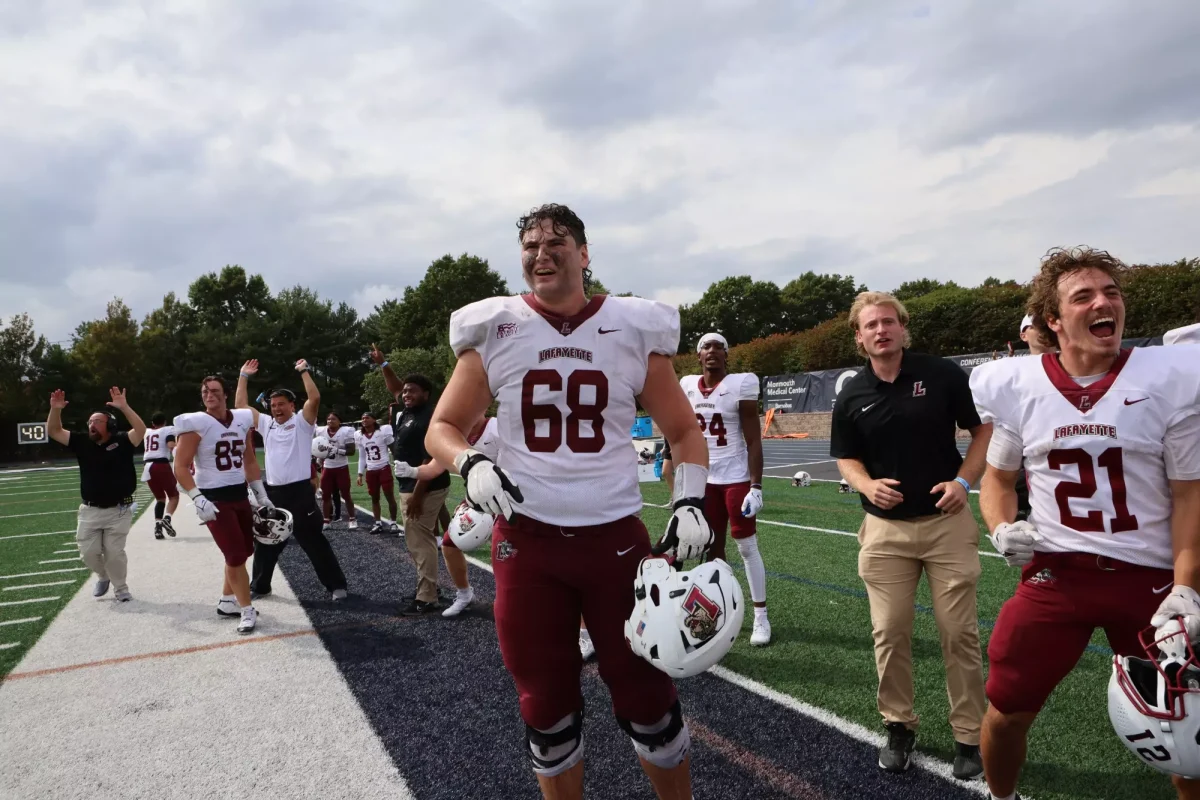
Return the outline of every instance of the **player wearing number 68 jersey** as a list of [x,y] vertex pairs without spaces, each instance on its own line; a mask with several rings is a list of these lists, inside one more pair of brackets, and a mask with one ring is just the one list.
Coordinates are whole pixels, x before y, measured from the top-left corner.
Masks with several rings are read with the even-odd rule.
[[[1051,251],[1034,280],[1029,307],[1042,338],[1057,346],[1061,353],[994,361],[973,370],[969,381],[981,419],[994,424],[980,496],[981,511],[996,549],[1024,572],[1015,594],[1002,608],[989,644],[988,707],[983,725],[981,747],[986,778],[995,798],[1012,798],[1024,756],[1026,732],[1053,689],[1077,663],[1096,627],[1102,627],[1117,656],[1144,656],[1139,635],[1165,607],[1167,615],[1200,616],[1200,447],[1200,354],[1192,347],[1121,348],[1125,311],[1120,283],[1123,264],[1106,253],[1082,248]],[[1017,522],[1015,479],[1024,461],[1032,510],[1028,522]],[[1181,797],[1200,797],[1200,782],[1176,780]]]
[[254,553],[252,508],[248,498],[248,483],[265,503],[265,492],[251,434],[255,419],[250,409],[228,409],[225,382],[215,375],[202,380],[201,395],[206,411],[178,415],[174,421],[177,443],[174,470],[178,484],[192,500],[198,517],[205,523],[224,556],[225,564],[222,598],[217,609],[222,616],[240,616],[238,633],[250,633],[256,627],[257,613],[251,603],[249,577],[245,563]]

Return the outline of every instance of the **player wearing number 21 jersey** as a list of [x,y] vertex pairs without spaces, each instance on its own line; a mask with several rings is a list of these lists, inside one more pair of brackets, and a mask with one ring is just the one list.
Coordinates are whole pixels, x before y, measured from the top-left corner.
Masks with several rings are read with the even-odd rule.
[[[1097,626],[1103,628],[1114,652],[1120,656],[1144,656],[1139,637],[1166,598],[1195,596],[1192,569],[1175,558],[1195,546],[1200,518],[1181,524],[1180,509],[1200,509],[1200,349],[1189,347],[1120,348],[1124,319],[1120,263],[1107,254],[1085,249],[1051,252],[1035,280],[1030,305],[1043,337],[1062,350],[1035,357],[1003,359],[975,368],[969,379],[980,418],[994,425],[979,502],[997,550],[1024,569],[1016,593],[1002,608],[989,644],[988,709],[983,727],[982,750],[985,772],[994,797],[1011,797],[1021,765],[1025,732],[1054,688],[1077,663]],[[1024,462],[1032,510],[1028,522],[1016,522],[1015,477]]]

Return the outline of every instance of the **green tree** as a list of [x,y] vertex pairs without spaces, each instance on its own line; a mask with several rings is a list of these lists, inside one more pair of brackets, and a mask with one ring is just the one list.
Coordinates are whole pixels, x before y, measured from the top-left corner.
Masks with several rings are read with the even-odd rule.
[[147,371],[139,383],[145,390],[144,405],[138,412],[148,415],[161,410],[170,416],[200,407],[199,380],[205,373],[195,362],[195,356],[191,351],[192,339],[197,329],[194,310],[186,303],[181,302],[172,291],[164,296],[162,305],[148,314],[143,320],[139,340],[142,362]]
[[1126,315],[1125,336],[1130,337],[1149,337],[1160,336],[1167,330],[1200,321],[1200,258],[1180,260],[1170,264],[1132,267],[1125,275],[1122,282],[1125,295]]
[[[391,368],[400,379],[411,373],[423,374],[434,383],[434,399],[438,396],[448,380],[456,361],[448,343],[439,343],[435,348],[402,348],[391,351],[386,357]],[[361,391],[366,407],[377,412],[385,411],[395,399],[388,390],[381,370],[374,368],[362,378]]]
[[107,387],[116,386],[135,390],[130,396],[131,405],[137,399],[139,390],[144,389],[142,366],[138,345],[139,327],[127,305],[117,297],[108,303],[105,318],[81,323],[74,332],[71,356],[86,379],[85,385],[91,402],[100,404],[107,399]]
[[712,284],[694,305],[680,307],[682,332],[680,347],[681,353],[691,350],[700,335],[714,331],[723,334],[731,347],[778,331],[782,323],[780,308],[781,302],[779,286],[769,281],[755,281],[749,276],[737,276],[723,279]]
[[957,284],[952,281],[944,283],[935,279],[924,278],[906,282],[890,293],[898,299],[905,303],[912,299],[943,288],[957,288]]
[[866,291],[866,285],[856,285],[853,276],[834,274],[819,274],[809,271],[794,279],[784,286],[781,292],[782,310],[786,331],[803,331],[849,310],[857,292]]

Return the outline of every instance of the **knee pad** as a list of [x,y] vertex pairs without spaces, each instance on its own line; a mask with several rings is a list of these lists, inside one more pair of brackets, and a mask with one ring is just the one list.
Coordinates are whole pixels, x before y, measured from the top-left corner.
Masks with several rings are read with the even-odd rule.
[[690,747],[690,732],[682,716],[680,703],[677,699],[669,712],[658,722],[653,725],[642,725],[618,718],[618,723],[630,738],[639,757],[656,766],[665,769],[671,769],[682,763]]
[[162,519],[164,512],[166,503],[162,500],[157,500],[155,506],[155,514],[154,512],[155,519]]
[[757,535],[743,539],[735,540],[746,570],[752,602],[766,602],[766,580],[765,567],[757,543]]
[[567,771],[579,763],[583,756],[582,741],[582,727],[584,714],[582,709],[562,719],[562,720],[548,730],[540,730],[526,724],[526,736],[530,751],[530,757],[535,773],[548,777],[554,777]]

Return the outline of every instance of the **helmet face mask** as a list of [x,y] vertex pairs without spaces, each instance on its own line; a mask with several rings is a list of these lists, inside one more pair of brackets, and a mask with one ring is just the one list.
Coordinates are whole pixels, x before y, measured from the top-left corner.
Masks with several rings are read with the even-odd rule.
[[255,540],[263,544],[271,545],[284,543],[291,535],[293,531],[293,515],[285,509],[274,507],[260,507],[254,509],[253,520],[254,536]]
[[811,485],[811,476],[806,471],[800,471],[795,474],[792,480],[792,485],[798,487],[807,487]]

